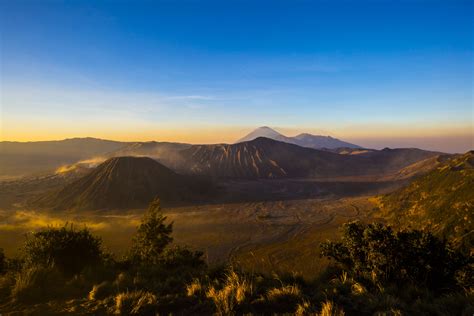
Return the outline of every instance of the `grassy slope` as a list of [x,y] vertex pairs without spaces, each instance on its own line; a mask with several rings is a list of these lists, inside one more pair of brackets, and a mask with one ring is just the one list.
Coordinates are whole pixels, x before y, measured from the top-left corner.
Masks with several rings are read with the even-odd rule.
[[456,244],[471,248],[474,240],[474,152],[471,151],[461,156],[449,160],[438,168],[415,180],[408,186],[381,198],[382,215],[392,222],[402,227],[429,228],[440,236],[452,239]]

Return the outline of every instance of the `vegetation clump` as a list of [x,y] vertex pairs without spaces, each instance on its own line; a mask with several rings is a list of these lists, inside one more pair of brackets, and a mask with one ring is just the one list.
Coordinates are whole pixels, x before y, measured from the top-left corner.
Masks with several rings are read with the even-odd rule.
[[463,285],[458,277],[472,268],[473,259],[453,249],[447,241],[439,239],[429,232],[416,230],[395,232],[391,227],[377,223],[365,225],[360,222],[352,222],[343,225],[343,237],[341,242],[326,242],[321,245],[323,255],[333,258],[354,276],[383,284],[395,283],[401,286],[407,282],[425,286],[434,291],[450,290]]
[[65,225],[64,227],[56,228],[50,228],[29,234],[22,250],[24,263],[28,266],[39,265],[47,267],[54,267],[68,275],[73,275],[79,273],[85,268],[100,263],[103,256],[103,252],[101,246],[101,239],[92,235],[88,229],[77,230],[71,225]]

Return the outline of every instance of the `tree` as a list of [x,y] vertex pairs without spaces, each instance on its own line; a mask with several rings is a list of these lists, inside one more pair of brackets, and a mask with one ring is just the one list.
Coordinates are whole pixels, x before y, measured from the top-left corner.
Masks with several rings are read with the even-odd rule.
[[167,217],[162,214],[159,198],[152,201],[139,226],[136,234],[132,241],[132,258],[141,262],[156,263],[158,262],[165,249],[173,240],[171,236],[173,223],[165,224]]

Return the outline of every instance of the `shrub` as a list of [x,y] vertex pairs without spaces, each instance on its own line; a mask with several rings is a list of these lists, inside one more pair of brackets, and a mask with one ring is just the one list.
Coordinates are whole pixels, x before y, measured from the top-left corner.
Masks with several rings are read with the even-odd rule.
[[26,265],[42,265],[46,267],[53,266],[68,275],[76,274],[82,271],[85,267],[94,265],[100,262],[102,257],[101,240],[93,235],[85,228],[81,230],[75,230],[72,225],[59,228],[50,228],[29,234],[23,248],[24,258]]
[[370,279],[375,282],[384,284],[393,282],[400,285],[407,281],[423,285],[435,290],[448,289],[456,286],[456,277],[459,272],[467,267],[472,259],[452,249],[446,241],[438,239],[431,233],[417,230],[409,231],[394,232],[391,227],[380,224],[373,224],[365,225],[359,222],[351,222],[343,226],[343,237],[341,242],[326,242],[321,245],[323,255],[336,260],[355,276]]
[[115,313],[122,315],[153,315],[153,312],[156,308],[157,297],[153,294],[149,292],[141,291],[134,291],[132,292],[127,292],[118,294],[115,298]]

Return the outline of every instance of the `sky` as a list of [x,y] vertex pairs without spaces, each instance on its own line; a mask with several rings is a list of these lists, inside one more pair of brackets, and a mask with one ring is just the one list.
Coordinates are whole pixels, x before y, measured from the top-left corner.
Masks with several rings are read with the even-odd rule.
[[0,140],[21,141],[47,140],[86,136],[129,141],[163,140],[196,143],[232,142],[258,126],[270,126],[291,136],[300,132],[329,135],[372,148],[395,147],[416,147],[451,152],[463,152],[474,148],[473,72],[474,6],[472,1],[396,1],[384,0],[362,1],[74,1],[18,1],[0,0],[0,125]]

